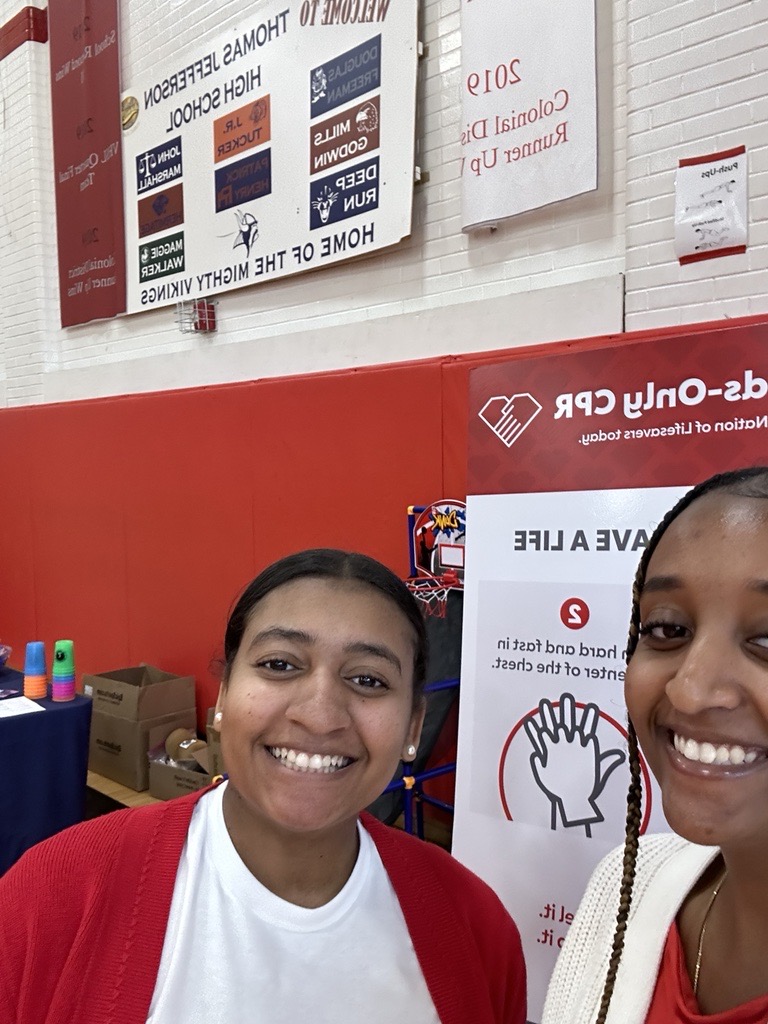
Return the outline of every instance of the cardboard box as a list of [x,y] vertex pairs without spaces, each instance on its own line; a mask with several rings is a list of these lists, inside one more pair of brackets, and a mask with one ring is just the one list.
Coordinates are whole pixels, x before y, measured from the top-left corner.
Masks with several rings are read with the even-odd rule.
[[[166,749],[166,741],[169,735],[164,726],[156,726],[151,729],[148,737],[149,747],[149,789],[152,796],[158,799],[167,800],[201,789],[210,784],[211,778],[209,771],[209,749],[205,744],[191,752],[185,749],[179,754],[179,759],[184,758],[183,763],[171,762]],[[189,735],[196,735],[193,727]]]
[[215,708],[209,708],[207,713],[206,730],[206,738],[208,746],[209,768],[212,777],[225,774],[225,769],[222,756],[221,749],[220,733],[218,729],[213,728],[213,717],[215,712]]
[[82,679],[83,693],[92,697],[94,714],[100,712],[135,721],[141,721],[162,716],[177,710],[185,710],[195,707],[194,676],[180,677],[149,665],[142,665],[135,667],[123,668],[94,675],[85,674]]
[[147,790],[149,782],[149,766],[147,760],[150,732],[159,726],[166,736],[175,728],[184,727],[194,729],[196,724],[194,677],[180,677],[149,665],[141,665],[93,675],[85,674],[82,680],[84,694],[93,697],[93,707],[89,753],[89,769],[137,791]]
[[142,721],[134,721],[100,711],[92,713],[89,750],[89,769],[110,779],[137,791],[147,790],[149,783],[149,766],[147,756],[150,745],[149,733],[160,727],[166,736],[179,727],[195,729],[196,723],[196,710],[192,708],[185,711],[173,711],[166,715]]
[[189,769],[172,766],[156,760],[149,760],[149,790],[151,795],[157,799],[168,800],[203,788],[210,784],[211,778],[207,774]]

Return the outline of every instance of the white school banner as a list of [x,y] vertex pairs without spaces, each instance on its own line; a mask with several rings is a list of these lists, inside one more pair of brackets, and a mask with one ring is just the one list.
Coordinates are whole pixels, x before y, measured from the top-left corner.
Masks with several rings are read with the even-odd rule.
[[417,49],[417,0],[266,0],[231,27],[205,35],[194,49],[179,50],[171,64],[158,67],[128,85],[124,103],[123,153],[126,203],[127,309],[131,312],[202,297],[357,257],[401,241],[411,230]]
[[463,0],[461,12],[462,40],[462,122],[461,137],[462,225],[465,230],[495,223],[499,220],[592,190],[597,189],[597,130],[595,0],[578,0],[554,6],[544,0],[511,3],[498,0]]

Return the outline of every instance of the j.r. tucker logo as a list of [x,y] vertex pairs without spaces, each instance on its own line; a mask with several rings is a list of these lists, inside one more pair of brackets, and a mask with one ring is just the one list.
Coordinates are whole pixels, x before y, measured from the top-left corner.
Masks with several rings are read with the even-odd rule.
[[543,408],[528,392],[511,396],[494,396],[488,400],[478,414],[481,419],[502,442],[508,449],[512,446]]

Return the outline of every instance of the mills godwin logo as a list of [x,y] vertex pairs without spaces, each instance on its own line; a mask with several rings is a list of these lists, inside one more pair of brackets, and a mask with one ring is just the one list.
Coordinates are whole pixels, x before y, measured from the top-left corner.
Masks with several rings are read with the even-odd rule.
[[478,414],[480,418],[508,449],[513,445],[541,411],[542,405],[528,393],[506,396],[494,396],[488,400]]

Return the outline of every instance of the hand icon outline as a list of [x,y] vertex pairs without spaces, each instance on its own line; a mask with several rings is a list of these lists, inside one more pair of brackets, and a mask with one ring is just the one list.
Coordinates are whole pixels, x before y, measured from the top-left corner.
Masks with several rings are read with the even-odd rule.
[[592,835],[591,826],[605,820],[597,802],[612,772],[626,760],[626,754],[617,748],[601,751],[596,733],[600,715],[599,707],[592,702],[581,706],[579,716],[574,695],[565,692],[557,703],[542,698],[536,711],[525,719],[523,725],[533,749],[530,759],[531,772],[538,787],[550,801],[550,828],[556,831],[559,818],[565,828],[583,826],[587,837]]

